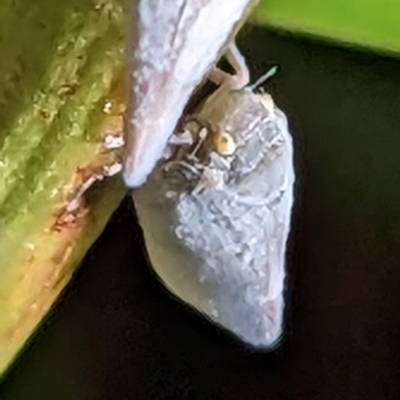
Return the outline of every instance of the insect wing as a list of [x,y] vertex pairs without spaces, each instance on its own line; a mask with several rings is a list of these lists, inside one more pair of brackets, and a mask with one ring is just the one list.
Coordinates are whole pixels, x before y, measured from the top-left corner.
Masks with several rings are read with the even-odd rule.
[[[161,165],[154,171],[149,180],[134,196],[135,203],[140,222],[143,227],[147,247],[153,267],[167,287],[177,296],[201,312],[211,320],[229,330],[245,342],[258,347],[268,347],[276,344],[282,332],[284,303],[285,261],[286,244],[290,226],[294,179],[292,142],[285,114],[274,105],[273,112],[265,106],[261,97],[250,91],[226,93],[227,112],[221,114],[220,107],[214,107],[218,114],[206,113],[214,108],[212,102],[198,112],[197,117],[207,117],[209,124],[229,132],[238,143],[237,154],[230,159],[229,167],[226,171],[217,169],[219,164],[214,165],[209,159],[200,161],[189,157],[183,162],[178,162],[167,168]],[[195,190],[204,175],[204,171],[222,172],[225,184],[201,190]],[[252,112],[257,120],[250,130],[246,121],[250,121]],[[239,96],[235,101],[229,96]]]

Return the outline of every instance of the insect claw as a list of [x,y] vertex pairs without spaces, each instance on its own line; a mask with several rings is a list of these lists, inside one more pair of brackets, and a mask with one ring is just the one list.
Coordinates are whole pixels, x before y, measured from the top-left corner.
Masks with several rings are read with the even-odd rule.
[[200,148],[208,134],[208,130],[204,127],[199,131],[198,136],[198,140],[194,148],[190,153],[188,156],[189,157],[195,157]]

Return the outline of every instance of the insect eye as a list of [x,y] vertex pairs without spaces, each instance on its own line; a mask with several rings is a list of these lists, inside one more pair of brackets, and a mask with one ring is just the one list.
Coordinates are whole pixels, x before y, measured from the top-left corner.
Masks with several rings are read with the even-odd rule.
[[236,149],[236,144],[234,140],[231,135],[225,132],[221,132],[217,134],[215,138],[215,142],[214,142],[216,150],[220,155],[227,156],[234,154],[234,153]]

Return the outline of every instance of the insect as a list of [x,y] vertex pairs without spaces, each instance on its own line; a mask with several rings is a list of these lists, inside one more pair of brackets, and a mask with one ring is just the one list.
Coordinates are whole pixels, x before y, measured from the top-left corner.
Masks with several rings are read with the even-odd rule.
[[168,160],[159,163],[141,188],[132,192],[140,224],[143,228],[147,251],[153,267],[161,279],[172,292],[214,322],[228,330],[248,344],[259,347],[269,347],[276,344],[282,332],[284,302],[286,241],[289,233],[293,196],[294,174],[292,141],[284,113],[275,105],[271,96],[266,93],[257,93],[255,87],[248,84],[249,74],[245,61],[235,46],[229,46],[227,58],[237,72],[232,76],[217,68],[212,69],[209,78],[221,86],[185,119],[182,131],[175,134],[169,143]]

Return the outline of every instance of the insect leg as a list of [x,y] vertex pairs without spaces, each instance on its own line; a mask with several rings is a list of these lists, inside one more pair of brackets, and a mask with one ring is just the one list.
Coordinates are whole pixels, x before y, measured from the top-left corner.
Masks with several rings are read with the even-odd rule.
[[226,58],[233,68],[235,72],[233,75],[226,72],[215,66],[212,69],[209,74],[208,79],[214,83],[220,86],[225,85],[231,88],[232,90],[241,89],[246,86],[247,86],[250,80],[250,74],[245,60],[243,56],[240,52],[235,43],[229,44],[229,46],[225,55]]

